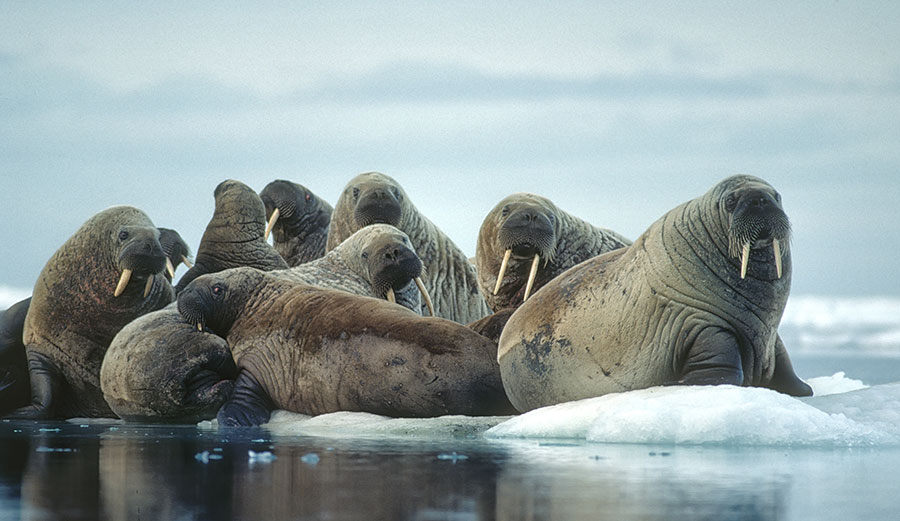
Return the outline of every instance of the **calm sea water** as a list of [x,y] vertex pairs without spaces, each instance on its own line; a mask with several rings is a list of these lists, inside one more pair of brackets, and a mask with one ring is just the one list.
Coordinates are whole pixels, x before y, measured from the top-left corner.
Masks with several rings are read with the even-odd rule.
[[[767,425],[764,418],[744,430],[772,430],[770,439],[784,440],[784,444],[654,444],[597,443],[570,439],[495,439],[482,434],[503,419],[435,421],[415,420],[405,428],[382,434],[325,425],[313,435],[290,433],[284,426],[254,429],[220,430],[208,425],[155,426],[112,422],[0,422],[0,520],[102,519],[106,520],[283,519],[539,520],[650,519],[685,520],[803,520],[900,519],[900,444],[793,446],[790,433],[778,434],[783,425]],[[797,373],[805,379],[839,372],[872,386],[877,401],[866,414],[889,423],[897,416],[898,391],[889,386],[879,395],[879,385],[900,381],[900,350],[885,344],[897,322],[890,313],[886,321],[857,327],[853,341],[821,346],[821,338],[836,339],[834,331],[848,329],[830,319],[814,326],[785,331]],[[354,416],[356,422],[369,422],[369,416]],[[816,421],[812,413],[802,421]]]

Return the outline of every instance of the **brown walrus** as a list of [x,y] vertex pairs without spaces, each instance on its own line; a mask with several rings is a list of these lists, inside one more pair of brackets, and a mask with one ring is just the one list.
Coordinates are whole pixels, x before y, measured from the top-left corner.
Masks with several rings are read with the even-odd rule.
[[264,237],[267,241],[270,232],[273,237],[273,245],[289,266],[294,267],[321,257],[326,253],[325,247],[330,220],[333,210],[332,206],[302,185],[284,180],[276,180],[265,186],[259,195],[264,204],[267,221]]
[[31,381],[31,405],[16,410],[10,416],[20,418],[110,417],[114,415],[103,398],[99,381],[100,365],[111,340],[122,327],[137,317],[165,306],[175,298],[173,288],[164,275],[166,259],[159,242],[159,231],[142,211],[132,207],[119,206],[107,209],[90,218],[54,254],[44,267],[35,285],[24,325],[23,337]]
[[477,415],[508,414],[512,409],[502,390],[494,343],[463,326],[440,318],[422,317],[385,301],[287,281],[274,275],[249,268],[238,268],[197,278],[178,296],[178,309],[189,322],[227,339],[240,371],[231,400],[218,412],[219,425],[256,425],[266,422],[273,408],[311,414],[339,411],[362,411],[391,416],[420,417],[453,414]]
[[476,247],[476,266],[480,288],[493,310],[519,306],[528,296],[568,268],[597,255],[631,244],[630,240],[609,229],[597,227],[560,209],[548,198],[528,193],[515,193],[501,200],[486,216],[480,229]]
[[266,270],[285,269],[289,266],[275,249],[265,241],[264,235],[266,224],[265,208],[257,193],[243,183],[233,180],[225,180],[214,189],[215,205],[214,213],[202,236],[194,264],[181,278],[175,288],[178,293],[192,280],[201,274],[215,272],[234,267],[251,266]]
[[463,324],[473,322],[489,315],[491,311],[479,289],[475,269],[460,249],[436,226],[417,210],[401,186],[389,176],[375,172],[359,174],[349,181],[336,204],[329,229],[326,249],[331,250],[357,230],[374,223],[386,223],[396,227],[408,235],[416,252],[424,264],[423,280],[433,302],[435,316],[449,319]]
[[767,183],[755,177],[742,175],[726,178],[700,197],[667,212],[630,246],[592,258],[564,272],[540,289],[512,315],[501,334],[498,353],[505,389],[516,408],[523,411],[561,402],[666,384],[727,384],[768,387],[791,395],[811,395],[811,389],[794,374],[787,352],[777,330],[790,289],[789,221],[782,207],[780,195]]

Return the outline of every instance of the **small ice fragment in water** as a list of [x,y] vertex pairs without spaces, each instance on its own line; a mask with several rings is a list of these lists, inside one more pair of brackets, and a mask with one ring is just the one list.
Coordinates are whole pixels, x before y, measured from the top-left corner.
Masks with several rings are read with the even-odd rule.
[[203,452],[196,454],[195,457],[196,460],[206,464],[209,462],[209,451],[203,451]]
[[468,459],[468,456],[462,454],[458,454],[455,450],[449,454],[443,453],[438,455],[436,459],[443,460],[451,460],[454,464],[458,461]]
[[262,438],[257,439],[251,440],[252,443],[262,443],[266,442],[266,440]]
[[223,456],[219,454],[210,454],[208,457],[209,460],[222,460],[223,458]]
[[42,432],[60,432],[60,428],[40,428],[39,431]]
[[43,453],[46,452],[55,452],[66,453],[75,452],[75,450],[71,448],[57,448],[51,447],[41,446],[36,448],[35,452]]
[[270,451],[256,452],[252,450],[248,450],[249,463],[269,463],[275,460],[276,456]]
[[82,428],[87,428],[90,426],[87,424],[80,424],[79,427]]
[[315,453],[309,453],[304,455],[299,459],[304,463],[315,466],[320,460],[319,456]]
[[217,447],[212,450],[215,452],[222,452],[223,450],[223,448],[219,447]]

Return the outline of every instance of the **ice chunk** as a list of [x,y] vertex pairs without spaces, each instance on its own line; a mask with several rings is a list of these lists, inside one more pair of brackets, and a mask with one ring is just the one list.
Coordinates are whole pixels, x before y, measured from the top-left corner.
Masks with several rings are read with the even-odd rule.
[[301,456],[300,460],[304,463],[309,465],[314,466],[320,461],[320,457],[315,453],[308,453]]
[[900,384],[894,386],[876,386],[856,393],[870,392],[868,400],[854,400],[854,404],[841,405],[851,393],[801,400],[768,389],[730,386],[683,386],[661,387],[614,394],[541,408],[511,419],[488,430],[485,435],[492,438],[573,438],[596,442],[668,444],[844,446],[900,444],[900,433],[897,428],[887,428],[884,424],[897,421]]
[[805,381],[813,388],[814,396],[825,396],[835,394],[849,392],[869,387],[862,382],[862,381],[845,377],[845,372],[838,372],[829,377],[825,376],[811,378]]
[[336,437],[383,437],[412,436],[446,438],[468,438],[479,437],[486,430],[509,417],[486,417],[446,416],[434,418],[395,418],[360,412],[335,412],[312,417],[285,411],[276,411],[264,427],[276,435],[314,435]]
[[248,450],[249,463],[269,463],[275,460],[276,456],[270,451],[256,452],[252,450]]
[[458,461],[464,460],[468,459],[468,456],[463,454],[459,454],[455,451],[448,454],[446,453],[438,454],[437,457],[438,460],[447,460],[452,461],[454,464]]

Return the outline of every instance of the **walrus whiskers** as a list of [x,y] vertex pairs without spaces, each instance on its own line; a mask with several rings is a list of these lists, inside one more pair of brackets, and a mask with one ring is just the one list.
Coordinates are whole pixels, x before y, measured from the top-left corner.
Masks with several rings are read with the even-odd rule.
[[508,248],[505,252],[497,278],[496,284],[493,293],[495,296],[498,292],[500,287],[508,265],[512,250]]
[[264,234],[264,240],[268,240],[271,231],[279,217],[281,211],[276,207],[267,223]]
[[741,279],[745,278],[748,265],[750,249],[750,242],[746,242],[742,247],[741,262],[741,269],[740,273]]
[[782,276],[782,259],[781,254],[780,243],[778,239],[773,239],[773,245],[775,261],[777,277],[780,279]]
[[132,273],[132,269],[124,269],[121,274],[120,278],[114,292],[114,297],[117,297],[121,295],[130,280]]
[[395,293],[394,292],[393,288],[388,288],[387,292],[386,293],[386,298],[389,302],[396,303]]
[[534,281],[536,277],[538,266],[539,266],[540,256],[539,254],[535,254],[527,282],[523,300],[524,302],[529,297]]
[[143,296],[145,298],[150,294],[153,284],[154,278],[154,274],[150,274],[145,285]]
[[421,277],[415,277],[414,280],[416,284],[419,289],[431,316],[435,316],[433,304],[430,296],[422,281]]

